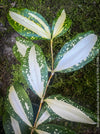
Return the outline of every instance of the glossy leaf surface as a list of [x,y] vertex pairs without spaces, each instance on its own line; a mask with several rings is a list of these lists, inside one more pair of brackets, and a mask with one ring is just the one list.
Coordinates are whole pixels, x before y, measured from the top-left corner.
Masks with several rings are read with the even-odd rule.
[[43,54],[43,53],[38,45],[35,45],[30,48],[28,50],[25,57],[22,69],[23,74],[25,77],[32,91],[36,93],[41,99],[42,97],[42,96],[45,90],[48,78],[48,71],[47,66],[44,55]]
[[6,101],[5,104],[6,109],[10,115],[11,116],[17,120],[18,118],[19,120],[19,116],[22,120],[23,121],[29,126],[32,127],[33,119],[33,111],[31,103],[29,98],[22,86],[16,83],[15,82],[14,86],[11,86],[8,92],[8,96]]
[[49,106],[55,114],[56,114],[64,119],[75,122],[78,122],[91,124],[95,124],[95,122],[90,118],[89,117],[89,113],[86,114],[85,111],[82,110],[80,106],[79,106],[74,103],[72,103],[72,101],[66,99],[61,96],[52,96],[48,98],[44,101],[49,105]]
[[22,133],[26,134],[30,133],[30,127],[25,124],[20,118],[17,120],[15,119],[6,112],[5,112],[3,116],[3,126],[5,133],[6,134],[24,134]]
[[51,37],[50,29],[48,24],[44,18],[44,17],[39,14],[39,13],[32,11],[31,11],[27,9],[18,9],[20,10],[13,8],[11,9],[10,10],[8,16],[8,20],[11,26],[20,34],[25,37],[32,39],[50,39]]
[[79,35],[75,37],[76,38],[72,40],[64,45],[58,54],[55,60],[54,67],[55,68],[54,71],[57,72],[71,72],[77,70],[81,68],[88,63],[93,60],[95,56],[99,53],[100,44],[100,40],[94,33],[90,32],[83,34],[79,34]]
[[69,129],[62,126],[57,125],[53,124],[42,124],[44,125],[40,125],[36,130],[37,133],[40,134],[76,134],[74,131],[70,130]]
[[56,18],[54,20],[52,26],[52,38],[58,37],[62,35],[67,31],[68,31],[68,30],[70,27],[72,22],[71,21],[66,15],[65,10],[61,10],[58,14]]

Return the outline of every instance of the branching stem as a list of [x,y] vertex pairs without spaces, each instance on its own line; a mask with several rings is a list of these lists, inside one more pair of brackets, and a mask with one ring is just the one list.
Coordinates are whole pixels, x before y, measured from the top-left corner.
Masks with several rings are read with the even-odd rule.
[[53,40],[51,39],[50,43],[51,49],[51,53],[52,67],[51,74],[47,83],[45,91],[41,99],[38,111],[35,121],[33,128],[31,130],[31,134],[33,134],[34,130],[35,132],[36,125],[39,115],[42,105],[43,104],[46,93],[48,87],[52,78],[54,74],[53,67],[54,66],[53,63],[54,63],[53,56]]

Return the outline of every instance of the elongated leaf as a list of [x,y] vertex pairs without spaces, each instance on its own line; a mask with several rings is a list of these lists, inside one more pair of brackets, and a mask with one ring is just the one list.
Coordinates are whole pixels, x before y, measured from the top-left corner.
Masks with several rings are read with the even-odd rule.
[[41,124],[47,120],[50,116],[51,115],[47,112],[49,111],[45,111],[39,119],[36,125],[37,126]]
[[49,105],[49,106],[52,110],[54,112],[61,117],[65,119],[70,121],[77,122],[92,124],[96,124],[95,123],[91,118],[89,118],[88,114],[89,116],[89,112],[86,116],[86,113],[82,111],[81,107],[80,107],[76,105],[74,107],[74,103],[73,103],[69,100],[65,101],[65,100],[64,98],[60,96],[61,97],[57,96],[52,96],[48,98],[44,101]]
[[52,29],[52,38],[53,38],[63,35],[67,30],[68,32],[68,30],[71,25],[71,20],[67,18],[69,17],[66,17],[66,15],[65,10],[61,10],[58,14],[54,21],[53,20]]
[[51,37],[50,29],[48,24],[44,18],[39,14],[33,11],[31,11],[27,9],[20,9],[20,10],[13,8],[15,9],[11,8],[13,9],[10,9],[8,16],[8,19],[11,26],[20,34],[25,37],[33,39],[50,39]]
[[5,133],[6,134],[24,134],[22,133],[26,134],[30,133],[30,129],[29,126],[28,126],[19,118],[18,122],[17,120],[16,120],[6,112],[5,112],[3,116],[3,126]]
[[39,46],[35,45],[33,47],[29,48],[26,54],[24,62],[22,69],[23,74],[25,77],[32,91],[34,92],[41,98],[45,90],[48,78],[48,71],[47,66],[44,55],[43,54]]
[[77,37],[76,35],[76,38],[65,44],[58,54],[55,60],[54,66],[55,70],[53,71],[58,72],[71,72],[77,70],[81,68],[89,62],[93,60],[96,55],[98,54],[100,46],[100,39],[98,39],[97,34],[96,36],[93,32],[89,32],[87,33],[78,35]]
[[45,124],[38,126],[38,128],[36,130],[37,133],[40,134],[76,134],[74,131],[70,130],[69,129],[62,126],[57,125],[53,124]]
[[19,37],[16,38],[16,43],[13,48],[13,52],[17,59],[22,63],[23,61],[23,59],[25,56],[27,49],[33,46],[33,42],[30,41]]
[[31,127],[32,127],[33,121],[33,111],[32,106],[30,100],[28,96],[22,87],[22,86],[16,83],[15,82],[14,86],[11,86],[8,93],[8,97],[6,102],[5,103],[5,104],[6,109],[10,115],[11,116],[17,120],[19,117],[28,125]]

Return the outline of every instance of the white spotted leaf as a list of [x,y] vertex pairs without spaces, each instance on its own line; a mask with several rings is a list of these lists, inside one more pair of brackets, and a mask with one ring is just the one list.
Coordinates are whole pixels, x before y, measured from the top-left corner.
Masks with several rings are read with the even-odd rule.
[[32,127],[33,121],[33,117],[34,119],[33,115],[33,111],[31,103],[29,98],[22,86],[17,83],[14,84],[14,85],[9,88],[8,95],[7,99],[5,103],[5,107],[8,112],[10,115],[11,116],[17,120],[20,116],[20,119],[24,122],[29,126]]
[[[68,120],[68,121],[77,122],[91,124],[96,124],[90,117],[94,118],[95,116],[92,117],[93,114],[89,113],[88,110],[83,110],[85,109],[79,106],[75,103],[74,104],[71,100],[63,98],[62,96],[50,96],[50,97],[45,100],[45,101],[51,109],[52,111],[53,112],[62,118]],[[52,112],[49,112],[49,109],[47,109],[50,114]]]
[[11,124],[15,133],[16,134],[21,134],[21,132],[19,124],[17,120],[15,120],[12,116],[11,118]]
[[81,68],[89,62],[93,60],[95,56],[99,53],[100,44],[100,40],[94,33],[90,31],[90,32],[84,34],[80,34],[77,36],[72,40],[64,45],[58,54],[55,60],[54,67],[55,68],[54,71],[57,72],[61,72],[65,73],[70,72],[77,70]]
[[41,49],[38,45],[34,44],[31,48],[29,48],[24,59],[22,69],[23,74],[25,77],[29,85],[29,86],[33,92],[37,94],[41,99],[42,97],[42,96],[45,90],[48,78],[48,71],[46,62],[45,58]]
[[53,124],[43,124],[39,126],[38,126],[35,131],[39,134],[77,134],[75,132],[69,129],[62,126],[57,125]]
[[68,31],[68,30],[70,27],[72,22],[71,21],[66,15],[65,10],[60,10],[62,11],[58,12],[58,14],[56,18],[54,20],[52,26],[52,39],[56,37],[58,37],[62,35],[67,31]]
[[8,20],[11,26],[20,34],[25,37],[32,39],[51,39],[51,35],[49,26],[47,22],[44,18],[44,17],[39,14],[39,13],[32,11],[31,11],[27,9],[19,9],[11,8],[8,15]]
[[5,133],[6,134],[24,134],[22,133],[26,134],[30,133],[30,127],[25,124],[20,118],[17,120],[15,119],[6,112],[3,114],[3,126]]
[[27,49],[33,46],[33,42],[22,38],[21,37],[17,37],[16,39],[16,43],[13,48],[13,52],[17,59],[18,60],[22,63],[23,61],[23,59],[25,56]]
[[50,116],[51,115],[47,112],[49,111],[45,111],[38,120],[36,124],[36,126],[38,126],[46,121]]
[[51,134],[49,133],[48,132],[37,129],[35,131],[39,134]]

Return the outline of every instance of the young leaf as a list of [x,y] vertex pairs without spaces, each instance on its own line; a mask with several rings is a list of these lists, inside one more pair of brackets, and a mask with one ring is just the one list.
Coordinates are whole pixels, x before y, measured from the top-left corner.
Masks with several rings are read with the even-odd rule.
[[8,20],[11,26],[20,34],[25,37],[32,39],[51,39],[51,35],[49,26],[47,22],[40,14],[33,11],[31,11],[27,9],[22,9],[18,10],[18,9],[13,8],[11,9],[10,10],[8,16]]
[[33,121],[33,111],[32,106],[30,100],[28,96],[22,87],[22,86],[16,83],[15,82],[14,86],[11,86],[9,90],[7,99],[5,103],[6,110],[7,110],[10,115],[11,116],[17,120],[19,119],[19,116],[28,126],[32,127]]
[[36,126],[38,126],[47,120],[50,116],[51,115],[47,112],[49,111],[45,111],[42,115],[37,122]]
[[29,126],[27,126],[20,118],[18,121],[16,120],[6,112],[5,112],[3,116],[3,129],[4,127],[5,134],[24,134],[22,133],[26,134],[30,133],[30,129]]
[[52,38],[58,37],[62,35],[67,31],[68,31],[69,27],[70,29],[71,23],[72,23],[70,19],[69,20],[67,16],[66,18],[66,15],[65,10],[61,10],[58,14],[58,15],[53,22],[52,27]]
[[57,72],[71,72],[77,70],[81,68],[89,62],[93,60],[96,55],[98,54],[100,46],[100,40],[93,32],[89,32],[84,34],[79,34],[76,38],[65,44],[58,54],[55,60],[54,67],[55,68],[54,71]]
[[13,52],[17,59],[22,63],[26,53],[27,49],[33,46],[33,42],[30,41],[19,37],[16,38],[16,43],[13,48]]
[[43,54],[43,53],[38,45],[34,45],[33,47],[29,48],[26,54],[23,65],[22,70],[23,74],[25,77],[32,91],[36,93],[41,99],[42,97],[42,96],[46,87],[47,82],[48,78],[48,71],[47,66],[44,55]]
[[38,126],[38,127],[35,131],[39,134],[76,134],[74,131],[70,130],[69,129],[62,126],[57,125],[53,124],[45,124]]
[[47,103],[54,113],[55,113],[59,116],[65,119],[70,121],[77,122],[92,124],[96,124],[95,123],[91,118],[90,119],[88,115],[85,115],[87,114],[80,109],[82,108],[76,105],[74,107],[74,103],[70,103],[72,102],[70,100],[66,101],[64,101],[66,100],[62,97],[61,96],[59,100],[59,96],[52,96],[48,98],[44,101]]

